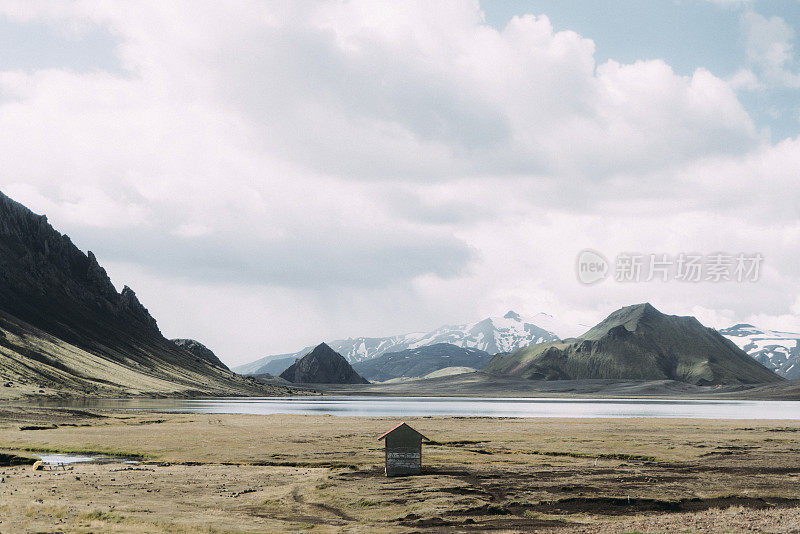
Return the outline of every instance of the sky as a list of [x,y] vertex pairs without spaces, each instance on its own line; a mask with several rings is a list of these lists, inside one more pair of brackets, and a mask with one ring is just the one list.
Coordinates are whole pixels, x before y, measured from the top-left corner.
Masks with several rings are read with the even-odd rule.
[[[800,332],[800,11],[799,1],[441,1],[140,2],[1,0],[0,13],[0,190],[47,218],[83,250],[93,250],[117,287],[131,286],[167,336],[198,338],[231,366],[336,338],[398,334],[479,320],[512,309],[525,316],[545,311],[564,326],[561,335],[575,335],[621,306],[648,301],[665,313],[694,316],[716,329],[746,321],[770,329]],[[699,278],[681,276],[692,257],[703,269]],[[587,280],[590,262],[599,266],[600,279]]]

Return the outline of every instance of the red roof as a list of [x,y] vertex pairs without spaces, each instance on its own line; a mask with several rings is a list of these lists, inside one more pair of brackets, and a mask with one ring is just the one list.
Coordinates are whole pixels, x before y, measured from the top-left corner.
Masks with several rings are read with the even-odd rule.
[[387,436],[402,427],[406,427],[419,435],[423,440],[430,441],[429,439],[408,425],[404,422],[402,422],[380,436],[377,440],[383,440]]

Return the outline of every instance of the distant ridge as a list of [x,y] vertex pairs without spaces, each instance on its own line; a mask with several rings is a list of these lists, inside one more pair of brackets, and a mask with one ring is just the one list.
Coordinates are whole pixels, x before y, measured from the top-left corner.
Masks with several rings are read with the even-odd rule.
[[332,349],[326,343],[321,343],[310,352],[294,363],[279,376],[283,379],[293,383],[346,384],[365,384],[369,382],[358,374],[350,365],[343,356]]
[[460,347],[445,343],[441,343],[397,352],[386,353],[375,358],[353,364],[353,368],[366,378],[375,381],[383,381],[405,377],[409,378],[422,377],[446,368],[458,367],[463,368],[481,369],[491,360],[491,355],[478,349]]
[[[477,322],[458,325],[447,325],[429,332],[421,332],[385,337],[361,337],[336,340],[327,344],[341,354],[351,363],[366,361],[387,353],[413,349],[442,343],[446,343],[465,348],[475,349],[493,354],[500,352],[508,352],[537,343],[559,340],[556,334],[535,324],[538,319],[549,325],[555,322],[551,316],[541,313],[529,320],[511,310],[501,317],[489,317]],[[275,373],[282,364],[301,357],[314,348],[306,347],[297,352],[268,356],[247,364],[233,368],[237,373],[248,374]],[[277,366],[268,364],[277,360],[282,360]]]
[[509,354],[497,354],[485,368],[487,373],[539,380],[597,379],[674,380],[700,385],[778,383],[781,378],[754,360],[716,331],[705,327],[693,317],[667,316],[647,303],[622,308],[612,313],[603,321],[578,338],[532,346]]

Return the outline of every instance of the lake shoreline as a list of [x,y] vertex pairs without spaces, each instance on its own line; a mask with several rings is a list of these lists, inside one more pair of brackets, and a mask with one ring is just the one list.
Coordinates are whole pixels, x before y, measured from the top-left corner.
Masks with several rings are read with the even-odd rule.
[[530,380],[497,376],[478,371],[429,379],[412,380],[399,383],[381,383],[360,385],[312,384],[293,384],[298,388],[313,389],[324,394],[392,396],[416,396],[431,395],[436,396],[503,397],[568,397],[615,398],[620,397],[643,398],[745,399],[758,400],[800,400],[800,381],[783,381],[775,384],[725,385],[702,386],[671,380],[652,381],[619,379],[568,380]]
[[[348,384],[298,384],[279,379],[258,379],[263,385],[290,389],[280,394],[271,395],[276,397],[289,395],[298,397],[348,395],[383,397],[408,397],[425,396],[485,398],[489,397],[524,398],[538,398],[549,397],[605,399],[612,398],[657,399],[667,400],[673,399],[790,400],[800,400],[800,380],[768,384],[702,386],[670,380],[649,381],[614,379],[536,381],[523,379],[494,376],[480,372],[392,383]],[[44,393],[15,394],[15,388],[0,387],[0,406],[39,401],[72,402],[95,398],[112,399],[200,399],[209,397],[195,392],[190,393],[118,395],[49,390]],[[231,398],[260,398],[260,395],[231,394]]]
[[21,403],[16,407],[98,412],[181,413],[243,415],[270,415],[281,414],[379,418],[388,417],[456,417],[503,418],[625,419],[629,418],[733,420],[738,419],[800,421],[800,401],[710,399],[688,399],[559,397],[521,398],[497,397],[436,397],[331,395],[312,397],[264,397],[242,398],[237,397],[178,399],[84,399],[70,402],[42,400],[36,403]]

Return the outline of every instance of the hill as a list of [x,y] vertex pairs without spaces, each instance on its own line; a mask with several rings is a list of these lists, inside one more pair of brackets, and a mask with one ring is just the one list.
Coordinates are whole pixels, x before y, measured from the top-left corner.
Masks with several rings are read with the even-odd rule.
[[[537,326],[537,322],[549,325],[557,324],[550,315],[540,313],[529,320],[512,311],[501,317],[489,317],[474,323],[442,326],[436,330],[385,337],[362,337],[337,340],[327,343],[336,351],[343,355],[351,363],[369,360],[391,352],[396,352],[443,343],[447,343],[461,347],[478,349],[492,354],[511,351],[537,343],[559,340],[558,336],[550,330]],[[238,373],[247,374],[274,373],[275,366],[266,367],[271,361],[284,360],[292,361],[308,353],[314,347],[307,347],[297,352],[268,356],[233,369]]]
[[476,349],[459,347],[448,343],[440,343],[432,345],[396,352],[387,353],[375,358],[353,364],[353,368],[362,376],[371,381],[384,381],[404,377],[422,377],[439,370],[450,367],[469,367],[475,369],[481,369],[491,360],[491,355],[484,351]]
[[281,374],[279,378],[295,383],[351,384],[368,384],[367,380],[362,377],[354,370],[343,356],[332,349],[326,343],[321,343],[310,352],[294,363]]
[[0,397],[10,397],[27,394],[68,394],[122,395],[146,393],[155,394],[267,394],[271,393],[251,380],[235,375],[216,358],[199,356],[164,338],[155,320],[140,302],[133,290],[126,286],[118,293],[93,253],[84,254],[69,239],[52,228],[45,216],[35,214],[0,192],[0,379],[6,387],[0,389]]
[[718,331],[724,336],[763,365],[781,376],[790,379],[800,379],[800,334],[762,329],[749,324],[738,324],[731,327]]
[[216,355],[216,354],[203,344],[196,340],[181,338],[171,340],[174,344],[188,351],[197,357],[205,360],[217,367],[228,370],[228,368]]
[[579,338],[536,345],[507,354],[497,354],[483,371],[491,374],[513,376],[536,380],[613,379],[637,380],[674,380],[699,385],[777,383],[781,378],[754,360],[715,330],[705,327],[693,317],[669,316],[661,313],[648,303],[620,308]]

